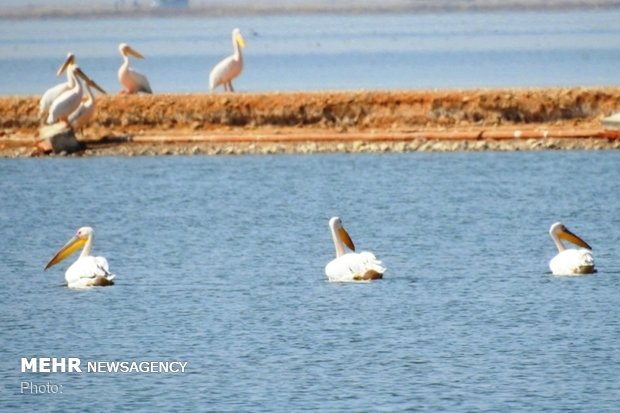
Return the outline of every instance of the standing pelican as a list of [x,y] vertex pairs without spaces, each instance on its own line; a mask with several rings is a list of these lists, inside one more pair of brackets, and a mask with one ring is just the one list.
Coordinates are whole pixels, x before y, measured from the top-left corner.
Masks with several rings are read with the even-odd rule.
[[146,76],[129,67],[129,61],[128,54],[141,59],[145,57],[125,43],[121,43],[119,46],[119,50],[124,60],[118,71],[118,77],[119,81],[124,88],[120,93],[123,94],[136,94],[134,93],[142,92],[151,94],[152,92],[149,82]]
[[46,269],[60,262],[68,257],[80,248],[83,247],[82,251],[79,257],[65,272],[65,277],[68,287],[73,288],[81,288],[97,286],[106,286],[115,284],[113,281],[114,275],[110,273],[107,260],[103,257],[95,257],[91,255],[93,244],[93,236],[94,232],[91,227],[82,227],[77,232],[75,236],[61,248],[47,264],[44,269]]
[[330,281],[356,281],[380,279],[386,270],[381,261],[377,259],[373,253],[365,251],[358,253],[353,252],[345,253],[345,244],[350,250],[355,251],[355,247],[349,235],[343,226],[339,217],[332,217],[329,222],[331,233],[336,251],[336,258],[328,263],[325,268],[325,273]]
[[[573,275],[590,274],[596,272],[593,255],[590,246],[578,236],[571,232],[562,223],[558,222],[551,226],[549,232],[559,252],[549,263],[549,267],[554,275]],[[563,239],[581,247],[581,249],[567,249],[560,239]]]
[[95,113],[96,102],[90,86],[94,87],[101,92],[105,94],[105,91],[98,86],[94,81],[90,80],[85,82],[87,95],[87,99],[82,101],[78,108],[74,112],[70,114],[68,120],[71,126],[74,130],[82,128],[88,123]]
[[47,123],[52,124],[57,121],[62,121],[68,125],[69,125],[68,116],[78,108],[82,100],[83,94],[83,87],[81,83],[77,78],[77,75],[86,78],[86,77],[77,65],[71,63],[66,69],[68,73],[70,88],[64,92],[53,101],[48,112]]
[[235,28],[232,32],[232,38],[234,53],[221,61],[210,71],[209,82],[210,91],[220,85],[224,85],[225,91],[233,92],[232,80],[240,74],[243,68],[243,57],[240,49],[245,47],[245,42],[238,28]]
[[[64,92],[68,90],[72,87],[71,83],[71,79],[67,71],[67,82],[62,83],[55,86],[47,90],[42,96],[39,103],[39,117],[44,120],[53,101]],[[66,69],[70,65],[75,64],[75,56],[73,53],[69,52],[65,61],[57,71],[57,76],[60,76]]]

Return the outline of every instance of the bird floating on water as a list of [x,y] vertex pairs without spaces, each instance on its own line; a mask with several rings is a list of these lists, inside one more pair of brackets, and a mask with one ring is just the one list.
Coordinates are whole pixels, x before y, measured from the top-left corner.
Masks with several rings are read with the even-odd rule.
[[[336,258],[328,263],[325,268],[325,273],[330,281],[344,282],[349,281],[368,281],[382,278],[386,269],[381,261],[377,259],[372,252],[365,251],[358,253],[355,252],[355,247],[349,235],[343,226],[339,217],[334,217],[329,220],[329,225],[336,252]],[[345,245],[353,252],[345,253]]]
[[118,79],[124,89],[119,93],[124,94],[133,94],[141,92],[151,94],[152,92],[149,82],[146,76],[129,67],[129,61],[128,54],[141,59],[145,57],[125,43],[121,43],[119,46],[119,51],[123,58],[123,62],[118,71]]
[[[555,257],[550,260],[549,265],[551,272],[555,275],[577,275],[590,274],[596,272],[592,249],[584,240],[569,230],[561,222],[556,222],[550,228],[549,233],[555,244],[559,252]],[[561,238],[583,248],[577,249],[567,249],[562,242]]]
[[226,91],[234,92],[234,89],[231,81],[240,74],[243,68],[243,58],[241,50],[247,45],[239,30],[237,27],[232,31],[233,55],[227,57],[214,66],[210,73],[209,80],[210,91],[223,84],[225,92]]
[[79,249],[83,247],[82,251],[79,257],[65,272],[65,277],[68,287],[73,288],[82,288],[113,285],[114,274],[110,273],[108,263],[106,258],[100,256],[96,257],[91,255],[93,247],[93,240],[94,232],[91,227],[81,227],[77,232],[52,258],[45,267],[45,270],[67,258]]

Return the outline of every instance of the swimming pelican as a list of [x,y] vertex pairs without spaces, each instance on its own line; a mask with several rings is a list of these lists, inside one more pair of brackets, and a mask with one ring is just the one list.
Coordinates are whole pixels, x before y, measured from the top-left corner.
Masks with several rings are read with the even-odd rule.
[[339,217],[332,217],[329,222],[331,233],[336,251],[336,258],[328,263],[325,268],[325,273],[330,281],[358,281],[380,279],[386,270],[381,261],[377,259],[373,253],[365,251],[358,253],[353,252],[345,253],[345,245],[354,252],[355,247],[349,235],[343,226]]
[[[559,252],[549,263],[549,267],[554,275],[573,275],[590,274],[596,272],[594,261],[591,248],[584,240],[570,231],[561,223],[557,222],[551,226],[549,232]],[[560,239],[563,239],[581,247],[581,249],[567,249]]]
[[243,68],[243,59],[241,49],[245,47],[245,41],[241,34],[239,29],[235,28],[232,32],[232,37],[234,53],[221,61],[210,71],[209,81],[210,91],[220,85],[224,85],[225,91],[233,92],[232,80],[240,74]]
[[[45,119],[49,109],[53,101],[64,92],[72,87],[71,84],[71,79],[68,72],[67,75],[67,82],[62,83],[55,86],[47,90],[43,95],[40,100],[39,105],[39,118]],[[57,72],[57,76],[60,76],[66,69],[70,65],[75,63],[75,56],[73,53],[69,52],[65,61],[62,65]]]
[[105,91],[98,86],[94,81],[90,80],[85,82],[87,95],[87,99],[82,101],[78,108],[74,112],[70,114],[68,120],[71,126],[74,130],[82,128],[88,123],[95,113],[96,102],[90,86],[94,87],[101,92],[105,94]]
[[125,43],[121,43],[119,46],[119,50],[124,60],[118,71],[118,77],[119,81],[124,88],[120,93],[123,94],[136,94],[134,93],[142,92],[151,94],[152,92],[149,82],[146,76],[129,67],[129,61],[128,54],[141,59],[145,57]]
[[109,272],[108,261],[103,257],[95,257],[91,255],[93,244],[93,236],[94,232],[91,227],[82,227],[77,231],[76,235],[63,246],[45,266],[45,270],[67,258],[81,247],[83,247],[82,251],[79,257],[65,272],[65,277],[68,287],[73,288],[81,288],[99,286],[106,286],[114,284],[113,279],[115,276]]

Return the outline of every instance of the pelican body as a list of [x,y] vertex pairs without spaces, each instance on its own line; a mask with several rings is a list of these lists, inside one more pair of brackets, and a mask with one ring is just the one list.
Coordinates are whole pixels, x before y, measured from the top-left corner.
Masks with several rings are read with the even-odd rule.
[[76,110],[69,115],[68,120],[72,128],[75,130],[83,128],[92,118],[95,112],[96,106],[95,98],[91,89],[91,82],[85,82],[87,99],[82,101]]
[[[566,228],[562,223],[558,222],[551,226],[549,232],[558,250],[558,254],[549,262],[550,271],[555,275],[579,275],[595,273],[596,272],[594,260],[590,246],[586,242]],[[562,242],[563,239],[583,248],[577,249],[567,249]]]
[[142,59],[144,56],[125,43],[119,44],[119,52],[123,58],[123,62],[118,71],[118,79],[124,89],[119,93],[124,94],[133,94],[141,92],[151,94],[152,92],[149,81],[146,76],[129,67],[129,55]]
[[[42,96],[39,103],[39,118],[45,119],[50,108],[54,100],[60,96],[64,92],[68,90],[72,87],[71,83],[71,79],[68,72],[67,77],[67,82],[61,83],[47,90]],[[75,64],[75,56],[73,53],[69,52],[65,61],[57,72],[57,76],[61,75],[70,64]]]
[[209,82],[210,91],[221,85],[224,86],[225,91],[234,92],[232,80],[240,74],[243,68],[243,58],[241,49],[245,47],[245,41],[241,34],[239,29],[235,28],[232,32],[232,40],[234,53],[221,61],[210,71]]
[[[355,253],[355,247],[349,235],[343,226],[339,217],[334,217],[329,220],[329,225],[336,252],[336,258],[328,263],[325,268],[325,273],[330,281],[340,282],[361,281],[368,281],[382,278],[386,269],[381,261],[377,259],[373,253],[366,251]],[[345,245],[353,252],[345,252]]]
[[93,244],[94,230],[90,227],[82,227],[77,232],[52,258],[45,267],[45,270],[62,261],[78,250],[83,247],[82,251],[79,257],[65,272],[65,279],[69,288],[82,288],[113,285],[113,280],[115,276],[110,272],[107,260],[103,257],[96,257],[91,255]]

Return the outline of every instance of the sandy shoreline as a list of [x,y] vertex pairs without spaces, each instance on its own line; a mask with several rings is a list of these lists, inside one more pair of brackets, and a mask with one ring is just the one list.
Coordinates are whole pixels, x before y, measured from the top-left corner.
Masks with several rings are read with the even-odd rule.
[[[541,89],[499,89],[260,93],[122,96],[108,95],[99,97],[96,117],[88,128],[77,136],[88,146],[80,155],[147,155],[277,153],[506,150],[575,149],[620,149],[620,135],[602,128],[600,119],[620,111],[620,88],[545,88]],[[38,139],[38,97],[0,97],[0,157],[33,156]]]

